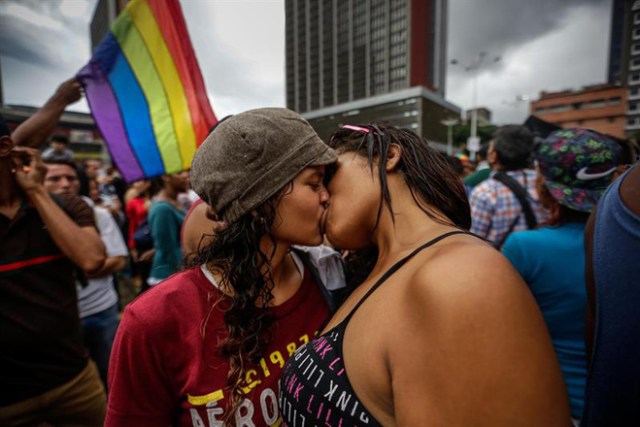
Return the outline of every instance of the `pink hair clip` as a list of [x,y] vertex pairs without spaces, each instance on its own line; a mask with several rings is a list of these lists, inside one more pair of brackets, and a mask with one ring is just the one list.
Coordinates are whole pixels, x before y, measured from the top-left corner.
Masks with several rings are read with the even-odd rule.
[[345,125],[341,126],[341,129],[347,129],[355,131],[360,132],[367,134],[371,132],[371,130],[370,129],[358,126],[350,125]]

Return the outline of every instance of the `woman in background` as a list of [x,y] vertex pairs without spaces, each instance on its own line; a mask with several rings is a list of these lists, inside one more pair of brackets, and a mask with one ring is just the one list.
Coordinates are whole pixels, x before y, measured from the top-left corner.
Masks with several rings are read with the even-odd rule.
[[587,371],[587,360],[585,346],[585,321],[586,299],[584,236],[586,223],[590,214],[617,171],[620,149],[619,145],[607,137],[594,131],[585,129],[562,129],[551,134],[535,149],[534,156],[537,166],[536,188],[543,206],[548,209],[551,215],[546,225],[538,229],[512,233],[505,242],[502,251],[523,278],[531,290],[545,318],[563,374],[570,401],[572,417],[578,422],[583,410]]
[[187,191],[188,181],[188,172],[183,172],[178,174],[166,175],[156,179],[160,189],[154,198],[149,209],[148,220],[155,251],[147,283],[150,286],[155,286],[177,271],[182,264],[183,258],[180,242],[180,231],[186,212],[176,198],[179,193]]

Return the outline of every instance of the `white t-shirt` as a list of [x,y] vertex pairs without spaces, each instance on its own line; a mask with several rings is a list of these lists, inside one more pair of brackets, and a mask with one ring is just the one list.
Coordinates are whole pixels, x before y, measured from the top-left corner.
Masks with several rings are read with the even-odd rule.
[[[118,296],[114,286],[113,275],[109,275],[97,278],[88,279],[88,283],[86,287],[82,288],[79,282],[76,282],[80,318],[84,318],[91,315],[99,313],[111,307],[118,302]],[[121,256],[128,256],[128,250],[119,228],[115,220],[109,211],[103,207],[95,206],[83,197],[93,208],[97,227],[101,238],[106,248],[106,257]]]

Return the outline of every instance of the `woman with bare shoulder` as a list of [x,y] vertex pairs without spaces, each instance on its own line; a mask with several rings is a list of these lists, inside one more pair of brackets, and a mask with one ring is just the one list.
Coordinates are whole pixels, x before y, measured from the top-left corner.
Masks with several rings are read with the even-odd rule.
[[499,252],[467,231],[470,226],[470,210],[463,185],[444,160],[426,141],[409,131],[386,125],[345,126],[333,134],[329,144],[339,154],[335,168],[329,166],[326,179],[331,198],[325,221],[326,237],[339,249],[358,250],[372,246],[377,249],[377,259],[368,277],[348,298],[316,339],[298,350],[288,362],[280,380],[280,402],[283,419],[288,426],[306,424],[392,426],[571,426],[569,405],[558,363],[543,318],[522,279]]

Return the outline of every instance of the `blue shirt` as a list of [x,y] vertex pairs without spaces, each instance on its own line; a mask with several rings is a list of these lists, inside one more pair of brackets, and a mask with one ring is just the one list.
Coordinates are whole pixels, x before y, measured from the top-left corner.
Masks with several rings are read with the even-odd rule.
[[582,413],[587,373],[586,351],[584,341],[585,327],[586,291],[585,286],[584,223],[568,223],[563,225],[513,233],[507,239],[502,249],[503,253],[521,275],[530,288],[541,310],[550,333],[568,391],[573,418],[579,418]]

